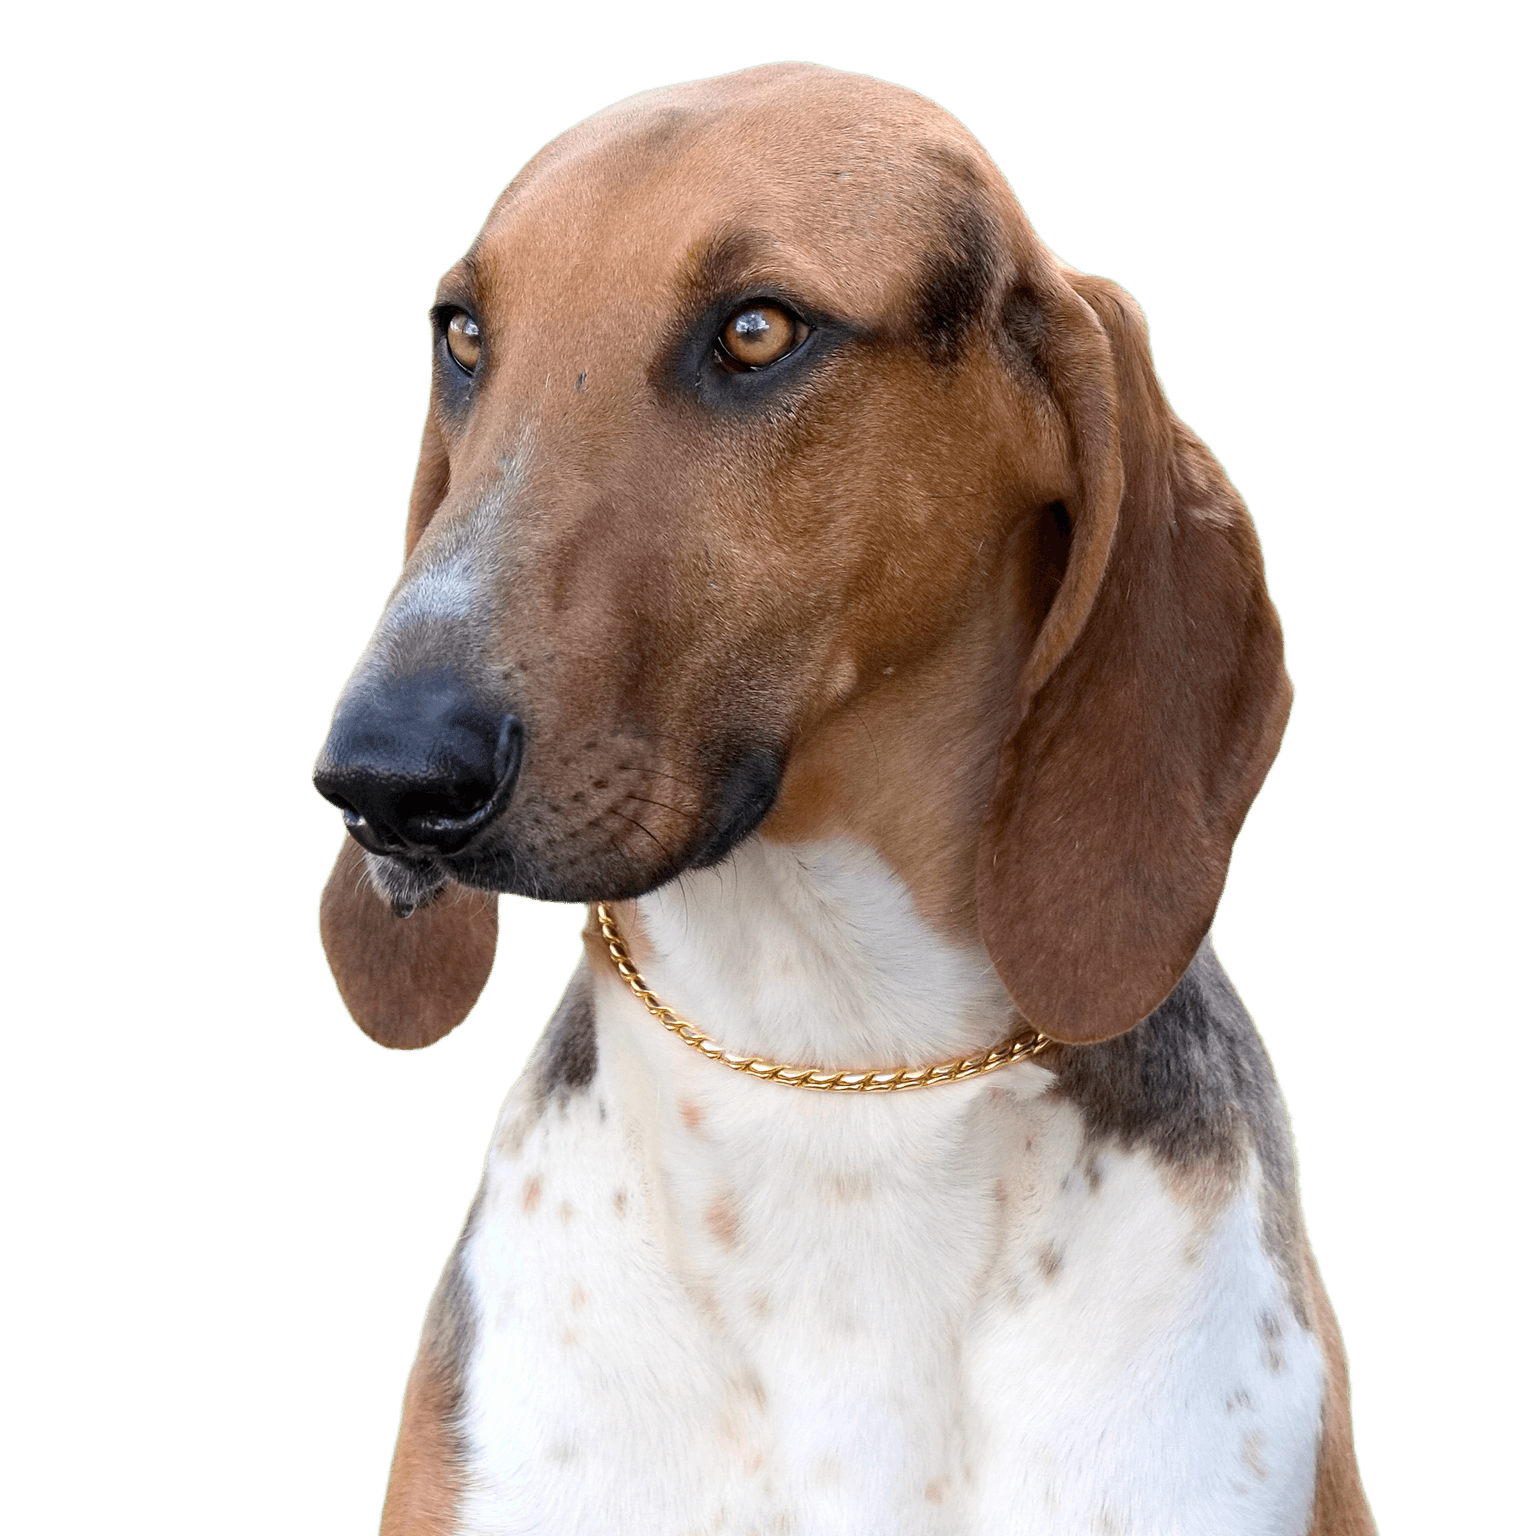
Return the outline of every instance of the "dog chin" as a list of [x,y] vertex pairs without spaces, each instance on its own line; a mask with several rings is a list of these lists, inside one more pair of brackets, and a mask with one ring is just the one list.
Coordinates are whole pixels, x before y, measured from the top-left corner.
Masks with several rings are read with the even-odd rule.
[[411,862],[367,852],[364,859],[369,881],[378,895],[400,918],[432,903],[448,883],[448,876],[435,861]]

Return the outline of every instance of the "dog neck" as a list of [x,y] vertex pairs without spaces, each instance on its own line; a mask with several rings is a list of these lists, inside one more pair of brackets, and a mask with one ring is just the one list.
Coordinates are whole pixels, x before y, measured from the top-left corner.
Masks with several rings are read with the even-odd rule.
[[[686,875],[634,904],[650,987],[672,1008],[731,1050],[830,1071],[913,1066],[990,1047],[1006,1037],[1017,1018],[980,944],[958,942],[936,931],[919,912],[906,885],[875,852],[847,838],[804,844],[778,844],[753,836],[718,867]],[[661,1031],[638,1007],[633,1011],[641,1028]]]

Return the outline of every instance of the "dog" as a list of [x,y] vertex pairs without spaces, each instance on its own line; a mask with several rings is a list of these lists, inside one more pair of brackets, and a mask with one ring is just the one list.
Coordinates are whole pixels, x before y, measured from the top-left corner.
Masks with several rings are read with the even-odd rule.
[[584,960],[500,1118],[469,1218],[431,1305],[406,1399],[383,1519],[384,1532],[1179,1533],[1358,1536],[1375,1530],[1354,1461],[1344,1350],[1302,1226],[1289,1128],[1267,1055],[1207,938],[1236,834],[1279,746],[1291,695],[1251,518],[1214,458],[1164,402],[1137,307],[1117,286],[1063,266],[1037,238],[999,172],[960,125],[922,97],[863,77],[786,64],[643,95],[604,111],[544,148],[513,181],[435,299],[432,401],[411,498],[404,570],[339,704],[314,777],[349,833],[322,901],[322,937],[343,997],[362,1028],[387,1047],[423,1047],[465,1017],[492,967],[498,892],[593,905]]

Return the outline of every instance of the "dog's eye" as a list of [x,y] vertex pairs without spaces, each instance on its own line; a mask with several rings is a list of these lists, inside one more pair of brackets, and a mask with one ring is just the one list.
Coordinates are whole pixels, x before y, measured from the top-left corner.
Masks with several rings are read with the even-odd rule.
[[779,306],[767,303],[759,303],[746,306],[731,316],[720,334],[719,345],[726,358],[744,368],[762,368],[777,361],[797,347],[808,336],[809,329],[805,323]]
[[479,326],[469,315],[462,311],[455,311],[448,322],[446,330],[447,346],[455,361],[467,372],[473,372],[478,364],[481,348]]

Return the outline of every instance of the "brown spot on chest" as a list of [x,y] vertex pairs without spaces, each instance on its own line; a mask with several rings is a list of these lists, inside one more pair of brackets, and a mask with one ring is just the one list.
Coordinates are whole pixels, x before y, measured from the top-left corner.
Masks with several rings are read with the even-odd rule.
[[1265,1438],[1262,1431],[1254,1430],[1245,1437],[1243,1444],[1243,1461],[1258,1481],[1265,1481],[1268,1475],[1265,1457]]
[[[1167,1166],[1162,1169],[1162,1182],[1172,1197],[1194,1217],[1200,1239],[1209,1234],[1241,1188],[1242,1160],[1234,1158],[1202,1163]],[[1197,1244],[1199,1251],[1189,1262],[1196,1263],[1203,1254],[1203,1241]]]
[[526,1180],[523,1187],[522,1200],[522,1206],[525,1213],[531,1213],[536,1210],[542,1198],[543,1186],[541,1176],[533,1175]]
[[1267,1312],[1261,1315],[1259,1322],[1259,1330],[1264,1346],[1264,1357],[1266,1368],[1273,1374],[1277,1375],[1283,1372],[1286,1366],[1286,1359],[1281,1346],[1282,1330],[1276,1318]]
[[733,1198],[727,1194],[716,1198],[707,1208],[705,1214],[705,1225],[712,1237],[724,1247],[734,1247],[738,1241],[738,1211]]

